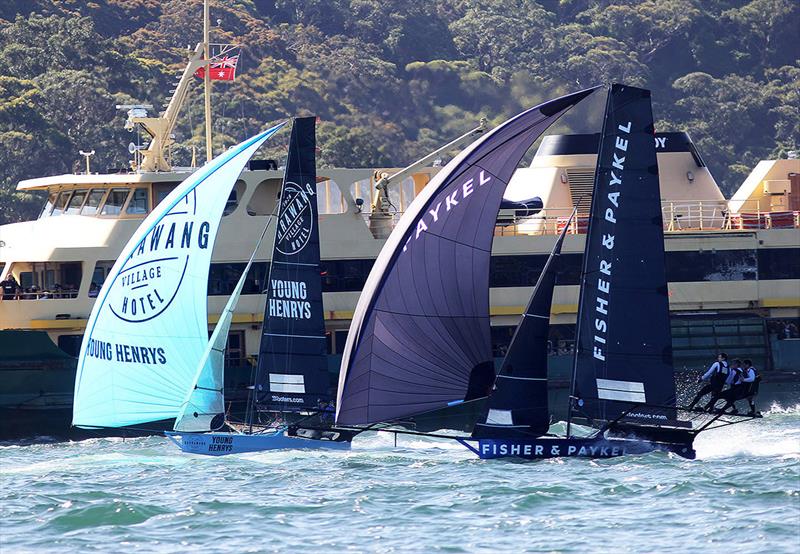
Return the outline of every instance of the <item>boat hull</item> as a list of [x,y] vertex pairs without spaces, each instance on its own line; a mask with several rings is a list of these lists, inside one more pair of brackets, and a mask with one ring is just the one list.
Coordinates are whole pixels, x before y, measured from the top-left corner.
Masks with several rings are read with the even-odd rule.
[[483,459],[515,458],[528,459],[544,459],[568,457],[595,458],[611,458],[629,455],[643,454],[655,451],[671,452],[688,459],[694,459],[696,454],[691,443],[663,443],[632,439],[599,437],[593,438],[542,437],[534,439],[460,439],[459,442]]
[[185,453],[215,456],[275,450],[304,449],[349,450],[351,445],[350,440],[324,440],[292,436],[288,436],[282,431],[277,431],[273,433],[253,434],[225,433],[181,433],[168,431],[164,434]]

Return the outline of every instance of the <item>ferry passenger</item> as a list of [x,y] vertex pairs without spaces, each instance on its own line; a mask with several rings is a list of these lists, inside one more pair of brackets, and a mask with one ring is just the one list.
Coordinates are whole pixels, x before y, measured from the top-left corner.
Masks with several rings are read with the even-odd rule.
[[722,395],[726,402],[722,409],[724,413],[728,408],[733,407],[732,414],[739,414],[735,404],[739,400],[747,400],[749,404],[750,410],[747,416],[755,416],[756,414],[754,399],[757,389],[756,383],[759,379],[750,359],[745,359],[743,363],[744,367],[736,373],[736,380],[729,390]]
[[689,410],[693,410],[695,406],[700,400],[700,399],[711,392],[713,398],[721,392],[729,373],[729,368],[727,360],[727,354],[723,352],[718,354],[717,359],[709,368],[705,374],[698,379],[698,382],[706,382],[707,384],[702,388],[698,392],[688,407]]

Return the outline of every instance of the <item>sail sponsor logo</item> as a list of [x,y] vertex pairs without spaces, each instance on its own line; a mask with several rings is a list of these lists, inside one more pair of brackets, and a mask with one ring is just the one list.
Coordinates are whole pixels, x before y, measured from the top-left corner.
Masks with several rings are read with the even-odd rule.
[[155,347],[132,345],[115,343],[93,339],[89,339],[85,356],[101,360],[152,365],[165,365],[167,361],[165,350],[163,347]]
[[626,415],[626,418],[641,419],[651,420],[656,419],[663,421],[668,421],[668,418],[665,414],[653,413],[631,412]]
[[[616,220],[616,211],[620,206],[621,188],[629,140],[623,137],[630,134],[632,124],[630,120],[626,125],[618,125],[619,134],[615,138],[608,190],[606,197],[605,210],[602,206],[603,200],[598,197],[598,212],[608,224],[606,227],[609,232],[603,233],[600,237],[602,246],[601,251],[609,258],[613,258],[613,253],[615,238],[613,231]],[[597,269],[590,271],[588,275],[597,275],[595,305],[594,333],[592,353],[594,358],[601,361],[605,361],[605,347],[608,335],[608,315],[612,277],[612,262],[601,255]]]
[[312,315],[311,304],[308,300],[308,289],[307,284],[303,281],[275,280],[270,280],[270,287],[268,303],[268,311],[269,317],[273,317],[291,319],[311,319]]
[[271,402],[282,403],[292,403],[296,404],[304,402],[303,398],[299,397],[289,397],[285,396],[271,395]]
[[312,184],[306,183],[304,187],[292,182],[286,182],[284,186],[277,226],[275,247],[278,251],[287,256],[298,254],[306,247],[312,235],[314,223],[314,212],[311,203],[315,201],[316,192]]
[[557,444],[539,443],[520,443],[510,442],[480,441],[480,453],[482,457],[493,457],[516,456],[528,458],[547,458],[567,456],[572,457],[582,457],[607,458],[625,455],[625,448],[621,447],[605,445]]
[[483,170],[480,170],[479,174],[462,182],[457,186],[449,188],[449,191],[442,201],[437,202],[435,206],[431,206],[427,211],[422,213],[416,225],[416,227],[410,234],[403,248],[403,252],[406,252],[412,239],[417,240],[423,233],[442,225],[444,220],[449,213],[458,209],[459,206],[466,204],[465,199],[472,195],[476,188],[480,188],[488,183],[492,180],[492,176],[488,174]]
[[186,202],[177,204],[142,240],[127,259],[108,297],[109,310],[119,319],[131,323],[141,323],[157,317],[165,311],[179,291],[188,267],[190,256],[193,252],[208,251],[211,237],[211,225],[209,221],[192,220],[194,212],[193,204],[187,196]]

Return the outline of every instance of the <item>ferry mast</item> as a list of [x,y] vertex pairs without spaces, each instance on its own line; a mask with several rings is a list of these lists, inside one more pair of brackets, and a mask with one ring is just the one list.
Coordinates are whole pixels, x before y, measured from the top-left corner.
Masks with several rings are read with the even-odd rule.
[[[174,142],[173,131],[181,109],[184,103],[195,72],[202,67],[206,67],[211,63],[209,38],[210,32],[209,0],[204,0],[204,22],[203,41],[196,45],[176,85],[166,109],[160,116],[149,116],[135,106],[121,105],[116,107],[129,110],[125,127],[132,130],[137,123],[147,132],[151,139],[147,148],[141,151],[141,163],[133,162],[133,169],[142,172],[171,171],[172,167],[165,153]],[[211,84],[210,71],[204,71],[204,100],[205,122],[206,162],[213,158],[212,141]]]

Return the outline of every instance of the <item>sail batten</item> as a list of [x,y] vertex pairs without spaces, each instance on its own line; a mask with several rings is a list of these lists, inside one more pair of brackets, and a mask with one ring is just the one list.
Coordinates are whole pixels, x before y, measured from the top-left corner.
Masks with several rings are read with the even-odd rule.
[[[366,424],[406,417],[464,400],[485,396],[494,378],[489,327],[489,267],[494,225],[505,190],[521,158],[543,131],[568,109],[594,91],[589,89],[529,109],[484,135],[445,166],[418,195],[401,218],[375,262],[355,311],[342,360],[337,398],[337,422],[344,424]],[[431,390],[433,379],[442,384]]]
[[89,318],[79,354],[73,405],[73,424],[82,427],[120,427],[176,418],[195,376],[198,363],[208,342],[207,317],[207,289],[210,260],[223,209],[235,182],[248,160],[263,143],[282,127],[282,123],[230,149],[199,169],[178,186],[147,216],[122,250],[100,291]]

